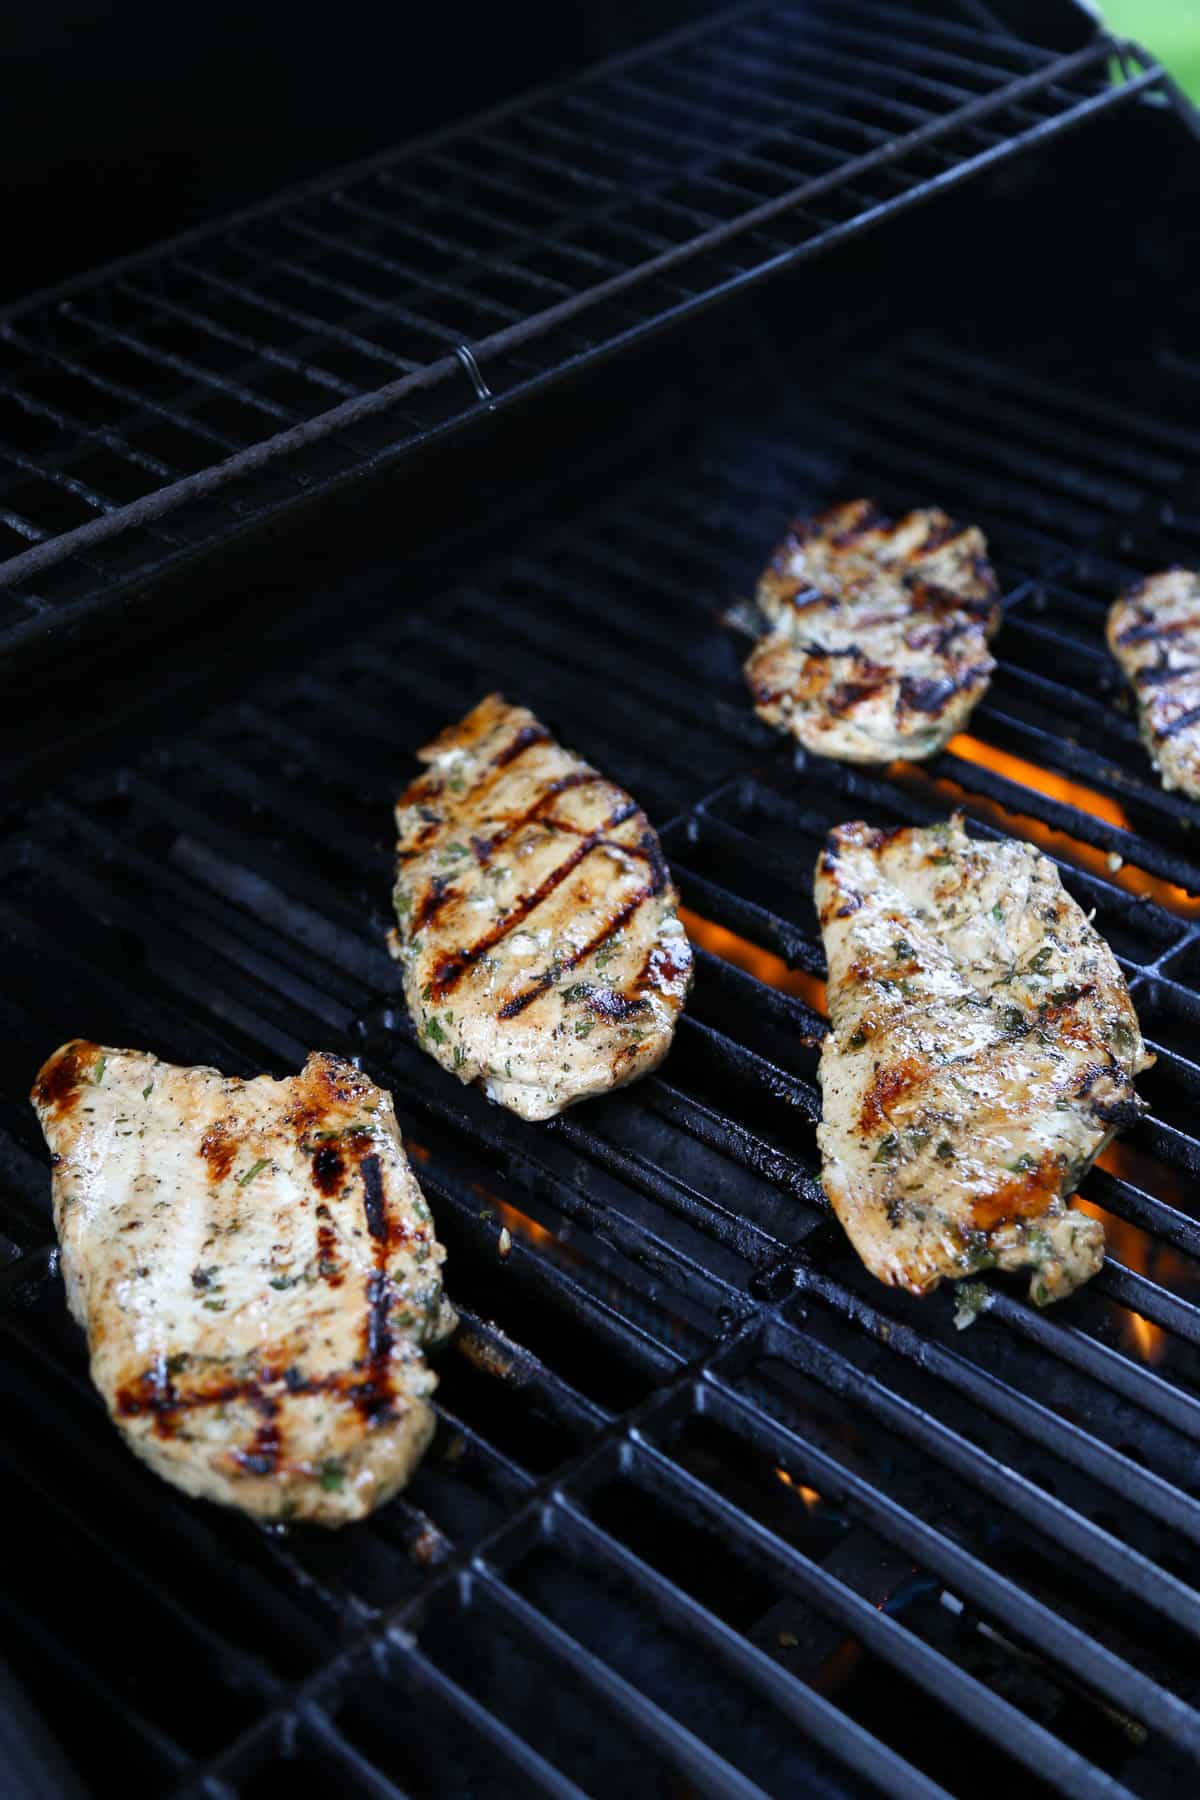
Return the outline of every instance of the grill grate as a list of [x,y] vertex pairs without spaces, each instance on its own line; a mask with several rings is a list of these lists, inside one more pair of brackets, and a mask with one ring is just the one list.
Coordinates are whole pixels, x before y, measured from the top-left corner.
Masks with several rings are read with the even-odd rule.
[[1139,53],[1122,47],[1120,81],[1110,77],[1115,44],[1100,34],[1082,52],[1059,57],[977,22],[978,8],[899,7],[876,0],[789,7],[771,0],[693,25],[591,73],[408,149],[397,151],[0,313],[0,647],[9,655],[63,623],[97,615],[113,592],[398,457],[438,435],[823,248],[1162,81]]
[[[186,1502],[136,1467],[101,1414],[52,1270],[42,1152],[22,1101],[0,1101],[10,1263],[1,1276],[12,1400],[3,1460],[27,1552],[0,1596],[21,1667],[90,1776],[122,1759],[147,1792],[260,1794],[281,1774],[313,1794],[348,1780],[364,1793],[669,1791],[927,1796],[970,1792],[981,1752],[1000,1786],[1101,1797],[1188,1791],[1200,1751],[1195,1639],[1200,1633],[1200,1232],[1194,1214],[1200,866],[1184,808],[1153,783],[1099,642],[1106,598],[1165,542],[1188,552],[1195,382],[1173,357],[1139,370],[1140,411],[1088,368],[1069,382],[927,331],[868,361],[848,358],[835,392],[782,393],[768,406],[751,380],[606,486],[584,511],[412,614],[388,608],[315,671],[267,671],[177,739],[45,796],[5,893],[4,1094],[16,1097],[53,1043],[80,1032],[242,1070],[296,1064],[314,1044],[355,1052],[393,1090],[444,1240],[463,1329],[443,1360],[438,1441],[407,1493],[368,1524],[335,1539],[267,1530]],[[982,833],[1014,828],[1046,845],[1120,957],[1159,1065],[1141,1081],[1152,1111],[1084,1186],[1109,1219],[1111,1260],[1070,1306],[1042,1316],[1006,1287],[968,1333],[955,1333],[952,1295],[916,1303],[870,1282],[823,1210],[813,1147],[822,963],[808,891],[823,832],[858,812],[884,824],[940,816],[960,798]],[[379,793],[405,777],[411,747],[492,684],[522,698],[643,799],[657,818],[699,942],[696,994],[661,1073],[545,1127],[530,1128],[456,1086],[416,1048],[382,941],[391,858]],[[720,608],[748,582],[788,512],[864,489],[891,505],[933,497],[986,526],[1006,593],[1000,670],[968,736],[927,769],[802,768],[751,717]],[[119,1659],[102,1641],[116,1604],[125,1622]]]

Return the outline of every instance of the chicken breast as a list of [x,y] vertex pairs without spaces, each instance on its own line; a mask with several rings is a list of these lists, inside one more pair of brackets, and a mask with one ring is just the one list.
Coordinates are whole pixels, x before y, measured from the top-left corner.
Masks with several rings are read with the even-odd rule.
[[314,1054],[296,1078],[238,1080],[206,1067],[178,1068],[144,1053],[74,1040],[55,1051],[38,1075],[32,1098],[52,1154],[54,1210],[69,1308],[88,1334],[92,1376],[126,1441],[155,1471],[186,1492],[273,1519],[296,1517],[334,1526],[362,1517],[403,1487],[432,1437],[434,1380],[423,1353],[456,1323],[441,1291],[443,1251],[404,1153],[390,1096],[335,1056]]
[[818,1132],[826,1194],[863,1262],[882,1281],[922,1295],[941,1282],[988,1268],[1031,1268],[1030,1296],[1039,1305],[1061,1298],[1095,1273],[1104,1257],[1101,1223],[1065,1205],[1104,1145],[1142,1110],[1132,1078],[1151,1064],[1118,963],[1043,855],[1026,843],[970,841],[957,819],[925,829],[874,830],[859,821],[832,831],[817,866],[816,897],[828,962],[831,1029],[819,1064],[824,1116]]
[[428,766],[396,803],[398,870],[394,898],[399,924],[391,946],[404,965],[404,993],[424,1046],[444,1066],[526,1119],[538,1120],[653,1070],[666,1055],[693,976],[691,952],[657,836],[631,797],[554,740],[532,713],[493,694],[417,754]]
[[1179,790],[1191,798],[1200,798],[1200,574],[1183,568],[1175,568],[1150,577],[1128,590],[1110,609],[1106,631],[1109,647],[1137,695],[1140,733],[1166,790]]
[[962,727],[988,685],[994,665],[987,646],[1001,619],[996,584],[981,531],[958,526],[937,508],[910,512],[896,523],[884,517],[869,500],[859,499],[795,524],[759,580],[755,600],[769,627],[744,666],[758,715],[818,754],[854,763],[931,757]]

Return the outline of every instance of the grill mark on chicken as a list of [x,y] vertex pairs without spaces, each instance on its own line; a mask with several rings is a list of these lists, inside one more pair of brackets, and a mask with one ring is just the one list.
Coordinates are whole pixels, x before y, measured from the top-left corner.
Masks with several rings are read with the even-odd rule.
[[[413,1235],[406,1214],[389,1204],[390,1193],[426,1211],[402,1156],[388,1098],[348,1065],[316,1057],[289,1083],[225,1081],[212,1070],[177,1070],[138,1053],[75,1044],[49,1059],[33,1093],[48,1133],[65,1128],[84,1145],[79,1161],[67,1154],[65,1186],[56,1186],[55,1208],[71,1307],[92,1335],[93,1377],[137,1451],[177,1485],[272,1517],[285,1495],[298,1496],[298,1510],[327,1524],[358,1517],[400,1486],[428,1438],[433,1416],[421,1401],[433,1381],[411,1349],[399,1357],[395,1307],[414,1305],[405,1295],[412,1270],[431,1287],[420,1316],[427,1340],[454,1320],[442,1301],[437,1265],[442,1253],[427,1226],[415,1261],[404,1252]],[[107,1324],[106,1295],[85,1233],[105,1224],[104,1201],[88,1202],[99,1210],[79,1215],[75,1184],[102,1179],[86,1134],[98,1132],[102,1144],[142,1134],[110,1134],[107,1123],[62,1126],[56,1100],[85,1078],[97,1090],[96,1113],[132,1110],[139,1094],[146,1118],[161,1106],[222,1158],[242,1147],[253,1158],[237,1184],[236,1199],[222,1199],[218,1186],[200,1186],[209,1207],[235,1208],[233,1227],[247,1235],[224,1241],[219,1222],[207,1234],[199,1263],[186,1280],[192,1307],[235,1311],[237,1281],[244,1272],[255,1319],[277,1313],[285,1334],[272,1345],[257,1324],[242,1348],[204,1333],[236,1334],[237,1324],[202,1327],[203,1309],[171,1324],[179,1309],[178,1290],[163,1290],[158,1309],[141,1315],[132,1344],[157,1334],[162,1348],[143,1369],[111,1379],[113,1357],[123,1358],[126,1327]],[[359,1301],[348,1297],[358,1319],[357,1348],[340,1367],[320,1369],[334,1348],[334,1301],[314,1298],[340,1286],[351,1269],[324,1199],[314,1207],[315,1267],[298,1291],[313,1297],[318,1310],[310,1326],[304,1307],[271,1295],[251,1259],[277,1231],[268,1184],[288,1177],[289,1151],[319,1194],[339,1194],[348,1162],[361,1171],[370,1254]],[[350,1112],[315,1150],[304,1139],[338,1105]],[[287,1411],[293,1401],[324,1398],[336,1406],[326,1428],[319,1416]],[[188,1222],[168,1214],[162,1251],[169,1261],[174,1237]],[[362,1456],[358,1490],[343,1482],[344,1458]],[[326,1479],[321,1441],[335,1447],[336,1478]],[[271,1128],[280,1130],[271,1159],[254,1154]],[[120,1222],[120,1184],[112,1194],[113,1233],[141,1220]],[[232,1111],[206,1124],[203,1113],[224,1096]],[[244,1423],[221,1425],[221,1408],[241,1409]],[[186,1323],[197,1349],[180,1347],[179,1324]],[[364,1105],[378,1122],[361,1125],[353,1116]],[[268,1284],[286,1291],[298,1288],[298,1277]],[[233,1374],[213,1371],[221,1360],[241,1365]],[[289,1207],[285,1232],[294,1236],[299,1221]],[[255,1237],[254,1199],[264,1201]],[[361,1421],[349,1436],[345,1420]],[[143,1244],[136,1260],[154,1254]]]
[[1143,1112],[1132,1078],[1152,1062],[1113,954],[1061,885],[1055,866],[1026,843],[969,841],[957,818],[945,826],[875,830],[856,822],[831,832],[818,862],[817,901],[829,968],[830,1033],[821,1050],[823,1116],[818,1132],[826,1192],[862,1261],[879,1279],[917,1293],[987,1267],[1032,1267],[1031,1296],[1039,1305],[1061,1297],[1096,1272],[1104,1255],[1102,1226],[1064,1204],[1106,1142]]
[[[691,956],[657,839],[636,801],[556,743],[532,715],[492,695],[418,754],[432,767],[408,788],[398,804],[397,931],[392,950],[405,961],[405,995],[425,1049],[464,1081],[478,1080],[491,1097],[534,1119],[656,1067],[668,1045],[691,978]],[[434,873],[442,877],[435,908],[429,904]],[[427,833],[426,810],[440,822]]]
[[[566,858],[529,894],[522,896],[515,906],[472,946],[447,954],[437,966],[432,983],[433,997],[440,1000],[448,996],[458,985],[469,968],[488,952],[500,944],[535,911],[590,854],[604,843],[609,832],[639,812],[635,802],[629,801],[616,808],[602,825],[581,839]],[[599,940],[597,946],[615,927],[609,927]],[[577,956],[569,966],[573,966],[581,959]]]
[[[660,866],[651,880],[636,892],[622,909],[610,919],[585,945],[557,965],[560,972],[568,972],[593,955],[609,941],[615,932],[623,928],[644,903],[661,892],[666,880],[665,870]],[[507,1001],[499,1010],[499,1018],[508,1020],[515,1017],[559,979],[559,975],[547,973],[523,992]],[[629,1011],[606,1012],[609,1018],[629,1017]]]
[[1137,697],[1139,732],[1166,789],[1177,789],[1196,799],[1200,794],[1200,574],[1178,566],[1146,578],[1115,601],[1108,614],[1107,639],[1111,651]]
[[1161,740],[1171,738],[1194,724],[1200,721],[1200,704],[1187,710],[1160,727],[1156,728],[1156,737]]
[[535,723],[522,728],[505,748],[493,758],[492,767],[496,769],[502,769],[507,767],[527,750],[536,745],[550,742],[550,734],[539,724]]
[[41,1072],[33,1092],[33,1102],[61,1119],[78,1105],[85,1080],[92,1080],[91,1071],[101,1053],[98,1044],[81,1040],[70,1045],[47,1063]]
[[[545,810],[562,793],[603,783],[603,777],[591,771],[578,771],[552,782],[537,799],[507,822],[501,829],[486,838],[472,837],[470,841],[472,850],[481,866],[489,862],[494,852],[532,822],[543,817]],[[564,822],[555,820],[557,828],[564,829]]]
[[795,527],[758,582],[757,604],[768,625],[744,669],[759,715],[812,751],[858,763],[931,756],[962,727],[995,668],[986,644],[1000,622],[997,587],[978,528],[958,525],[937,510],[917,511],[891,522],[870,501],[847,502]]

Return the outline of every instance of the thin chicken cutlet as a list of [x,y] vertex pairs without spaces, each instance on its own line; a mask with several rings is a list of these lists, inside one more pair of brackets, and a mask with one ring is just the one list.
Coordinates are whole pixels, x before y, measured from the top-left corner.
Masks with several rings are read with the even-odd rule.
[[31,1096],[52,1154],[54,1211],[69,1307],[88,1335],[92,1378],[129,1446],[159,1474],[186,1492],[266,1517],[339,1525],[365,1516],[405,1484],[434,1433],[431,1392],[436,1384],[423,1355],[456,1321],[442,1294],[442,1248],[403,1150],[390,1095],[333,1055],[312,1055],[296,1078],[236,1080],[207,1067],[175,1067],[144,1053],[75,1040],[59,1049],[42,1068]]
[[759,716],[817,754],[855,763],[931,757],[961,728],[988,685],[994,665],[987,646],[1001,619],[996,581],[987,559],[986,541],[976,526],[959,527],[938,509],[913,511],[893,523],[863,498],[795,524],[759,580],[755,602],[769,625],[744,667]]
[[957,818],[944,825],[887,832],[854,822],[833,830],[817,865],[816,898],[828,962],[831,1029],[819,1065],[824,1117],[818,1131],[826,1194],[864,1264],[882,1281],[922,1295],[941,1282],[988,1268],[1031,1268],[1030,1297],[1039,1305],[1061,1298],[1098,1271],[1104,1256],[1103,1227],[1065,1204],[1099,1153],[1142,1109],[1132,1078],[1152,1063],[1115,957],[1061,883],[1055,865],[1026,843],[973,841]]
[[1175,568],[1150,577],[1128,590],[1110,609],[1107,626],[1108,645],[1137,695],[1141,736],[1166,790],[1179,790],[1191,798],[1200,798],[1200,574],[1183,568]]
[[445,1067],[527,1120],[546,1119],[572,1104],[653,1071],[667,1053],[692,980],[692,955],[658,839],[634,799],[553,739],[532,713],[493,694],[417,754],[429,767],[402,795],[396,808],[398,867],[394,898],[399,924],[392,950],[403,962],[405,995],[424,1047]]

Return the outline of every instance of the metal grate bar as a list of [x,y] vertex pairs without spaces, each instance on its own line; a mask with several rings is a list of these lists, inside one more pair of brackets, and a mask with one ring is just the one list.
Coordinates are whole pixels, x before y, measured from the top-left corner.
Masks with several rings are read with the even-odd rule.
[[[761,11],[757,20],[724,21],[669,40],[543,102],[494,114],[476,129],[376,162],[257,215],[323,251],[321,266],[271,251],[265,266],[273,291],[247,299],[267,315],[318,320],[297,342],[278,347],[218,321],[203,302],[217,270],[188,275],[204,257],[196,246],[232,237],[245,220],[168,245],[158,265],[169,277],[151,290],[133,271],[155,266],[152,259],[130,259],[116,274],[111,293],[142,296],[157,323],[150,338],[104,322],[98,304],[63,298],[53,319],[30,305],[8,311],[5,329],[10,336],[38,315],[47,331],[46,355],[59,354],[62,323],[86,327],[98,341],[172,372],[188,385],[175,404],[192,409],[186,393],[209,391],[250,413],[237,427],[259,441],[119,507],[108,519],[44,533],[10,558],[5,571],[18,600],[28,579],[119,533],[129,533],[246,479],[270,462],[288,475],[271,508],[314,486],[313,476],[299,477],[297,457],[402,404],[390,428],[394,452],[484,406],[462,390],[459,359],[437,350],[466,339],[478,365],[494,362],[488,406],[495,404],[501,358],[514,377],[510,395],[553,376],[555,364],[525,360],[523,347],[556,337],[568,359],[590,358],[735,286],[756,280],[816,246],[926,195],[985,161],[1134,95],[1161,78],[1148,67],[1121,88],[1090,87],[1089,74],[1100,71],[1110,48],[1103,39],[1071,58],[1030,58],[998,56],[999,39],[967,33],[915,47],[916,67],[868,54],[876,15],[860,14],[806,76],[833,128],[844,134],[864,91],[886,65],[891,82],[944,108],[933,115],[885,91],[873,95],[875,109],[899,108],[911,131],[883,135],[858,157],[829,144],[837,162],[797,182],[794,157],[808,140],[806,130],[790,145],[786,136],[797,102],[774,92],[769,49],[788,28],[787,13]],[[370,206],[389,187],[423,204],[422,173],[453,170],[491,205],[476,206],[464,195],[454,208],[468,236],[461,249],[479,277],[467,294],[441,273],[327,227],[336,206]],[[615,105],[623,136],[644,128],[647,93],[671,110],[660,175],[603,197],[613,178],[555,164],[520,144],[508,155],[507,137],[527,123],[535,135],[576,108]],[[982,130],[993,115],[1000,131],[994,142],[943,165],[933,181],[904,176],[887,199],[861,190],[861,179],[875,169],[900,175],[906,161],[951,131]],[[396,342],[390,364],[402,373],[378,387],[320,363],[321,345],[355,351],[354,338],[371,345],[385,319],[389,335],[409,328],[423,343]],[[606,214],[623,250],[600,260],[586,286],[572,288],[571,278],[538,292],[538,256],[595,251],[586,237]],[[265,365],[296,376],[298,405],[308,385],[346,398],[323,411],[270,400],[254,379]],[[96,609],[106,588],[131,576],[129,558],[78,576],[70,605],[81,613]],[[219,372],[170,347],[158,329],[164,323],[203,334],[231,363]],[[377,463],[379,452],[344,442],[345,462],[320,472],[316,486]],[[734,76],[708,68],[724,42],[749,42],[751,62]],[[206,515],[200,540],[250,526],[253,508]],[[430,427],[421,426],[424,390],[447,383],[458,399]],[[706,47],[681,98],[671,53],[688,43]],[[588,178],[601,203],[575,210],[549,187]],[[440,300],[437,308],[413,310],[389,290],[397,283]],[[750,255],[729,266],[703,264],[742,237]],[[500,157],[474,157],[470,148],[499,131]],[[715,162],[706,172],[687,168],[682,159],[688,145]],[[493,203],[504,192],[526,217],[505,222]],[[370,270],[387,293],[347,278],[346,265]],[[830,218],[812,218],[811,206],[825,194],[840,196]],[[34,643],[35,619],[12,626],[14,644]],[[315,293],[331,304],[330,331],[320,331]],[[778,239],[761,243],[762,228],[777,219],[788,228]],[[581,335],[573,325],[587,310],[604,324]],[[730,108],[727,84],[761,102]],[[801,62],[809,41],[802,31],[791,53]],[[469,232],[484,233],[491,251],[470,245]],[[543,213],[541,229],[529,230],[530,208]],[[691,264],[698,278],[666,281]],[[1024,106],[1045,93],[1048,111]],[[725,105],[707,106],[696,84]],[[468,309],[457,327],[451,322],[458,305]],[[973,63],[967,45],[987,48]],[[386,347],[374,345],[375,360],[387,360]],[[511,287],[532,274],[534,286]]]

